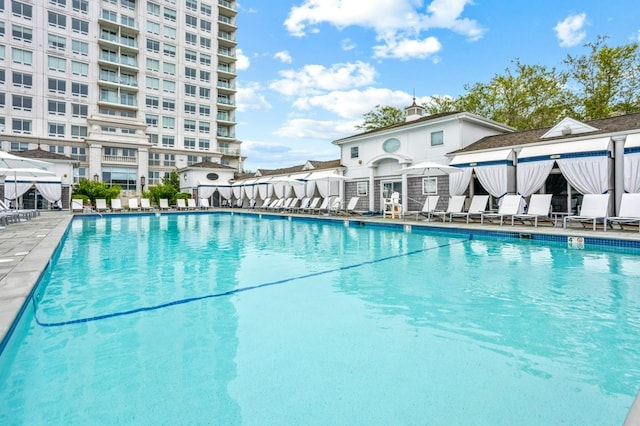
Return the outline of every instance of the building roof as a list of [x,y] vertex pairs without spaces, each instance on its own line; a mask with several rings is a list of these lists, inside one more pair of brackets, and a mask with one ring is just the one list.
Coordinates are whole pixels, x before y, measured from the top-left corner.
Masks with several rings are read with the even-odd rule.
[[548,138],[541,138],[554,126],[543,128],[484,137],[462,149],[454,151],[448,154],[461,154],[475,151],[486,150],[490,150],[518,146],[570,139],[574,139],[578,136],[594,136],[640,129],[640,113],[626,115],[602,119],[584,121],[582,122],[597,129],[596,131]]
[[17,151],[10,152],[14,155],[25,158],[48,160],[50,160],[77,161],[70,157],[64,155],[43,150],[40,148],[39,148],[33,150]]
[[207,161],[202,161],[204,162],[195,163],[191,165],[184,168],[184,169],[191,168],[195,168],[216,169],[220,169],[235,170],[235,168],[230,166],[219,163]]
[[[309,172],[315,170],[321,170],[341,167],[340,158],[335,160],[324,161],[308,160],[305,164],[293,166],[285,168],[273,169],[258,169],[255,174],[242,175],[242,177],[238,176],[239,179],[260,176],[264,176],[285,175],[294,173]],[[312,167],[308,167],[309,164]]]

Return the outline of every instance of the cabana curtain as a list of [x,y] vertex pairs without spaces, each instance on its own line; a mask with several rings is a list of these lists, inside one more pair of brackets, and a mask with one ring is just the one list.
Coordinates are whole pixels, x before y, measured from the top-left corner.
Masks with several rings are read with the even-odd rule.
[[62,188],[60,182],[36,182],[35,187],[44,198],[51,203],[54,203],[60,201],[62,194]]
[[214,186],[199,186],[198,189],[198,197],[202,199],[208,199],[212,196],[216,189],[216,187]]
[[546,160],[542,161],[519,162],[517,166],[517,181],[518,193],[524,197],[527,197],[536,192],[543,186],[552,169],[554,164],[554,160]]
[[462,172],[460,173],[453,173],[449,174],[449,191],[451,196],[462,195],[464,194],[468,187],[473,173],[473,168],[469,167],[470,168],[461,168]]
[[223,186],[225,187],[218,187],[217,189],[221,197],[227,200],[228,200],[231,198],[232,192],[232,187],[228,186]]
[[599,194],[606,193],[609,188],[609,159],[605,156],[600,156],[596,157],[584,157],[557,159],[556,161],[562,173],[570,184],[582,194]]
[[624,191],[630,193],[640,193],[640,153],[625,153],[624,158]]
[[491,166],[475,167],[475,173],[482,186],[494,197],[499,198],[506,194],[508,189],[507,185],[508,167],[505,165],[501,165],[497,166]]

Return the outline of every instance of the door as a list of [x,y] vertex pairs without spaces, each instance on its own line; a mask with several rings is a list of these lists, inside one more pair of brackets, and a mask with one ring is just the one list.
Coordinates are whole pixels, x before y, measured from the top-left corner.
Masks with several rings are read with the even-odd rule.
[[398,192],[400,195],[399,201],[402,202],[402,181],[387,181],[381,183],[380,206],[384,206],[384,200],[390,198],[394,192]]

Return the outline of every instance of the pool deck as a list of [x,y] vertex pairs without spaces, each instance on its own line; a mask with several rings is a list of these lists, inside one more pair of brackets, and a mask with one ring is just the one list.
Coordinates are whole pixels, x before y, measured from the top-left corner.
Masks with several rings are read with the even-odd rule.
[[[0,230],[0,342],[2,340],[18,315],[25,301],[47,266],[67,229],[74,215],[67,211],[46,211],[36,218],[9,225]],[[574,227],[565,229],[544,223],[535,228],[530,225],[488,224],[456,222],[450,223],[437,220],[430,222],[416,219],[415,214],[402,219],[385,219],[379,216],[341,216],[303,215],[228,208],[194,212],[176,211],[162,212],[162,214],[199,214],[216,211],[283,216],[294,216],[311,217],[326,220],[351,220],[360,222],[381,223],[431,227],[435,226],[452,229],[468,229],[474,231],[500,231],[559,236],[577,236],[629,241],[640,241],[640,234],[636,227],[626,230],[610,230],[605,233],[600,226],[594,233],[590,228]],[[625,425],[640,424],[640,393],[625,420]],[[117,213],[126,215],[140,213]]]

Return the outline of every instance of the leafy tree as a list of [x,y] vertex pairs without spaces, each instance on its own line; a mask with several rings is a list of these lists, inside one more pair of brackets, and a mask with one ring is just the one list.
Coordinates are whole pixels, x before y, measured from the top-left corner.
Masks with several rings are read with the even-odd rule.
[[162,184],[171,186],[175,189],[176,193],[180,191],[180,186],[179,173],[176,171],[178,170],[174,170],[170,172],[169,176],[166,176],[162,178]]
[[454,112],[459,110],[459,106],[457,100],[450,96],[443,96],[435,95],[430,98],[428,102],[423,103],[422,106],[425,110],[426,113],[430,115],[443,113]]
[[178,192],[173,185],[162,183],[164,184],[154,185],[150,186],[147,192],[149,197],[155,204],[159,204],[160,199],[168,199],[170,204],[175,204],[175,197]]
[[369,131],[385,127],[404,122],[405,120],[405,112],[399,109],[391,106],[384,106],[376,105],[376,107],[371,111],[364,114],[364,120],[363,124],[354,127],[359,130]]
[[569,68],[568,73],[571,78],[571,83],[579,89],[577,94],[579,101],[577,107],[583,119],[596,119],[640,111],[640,78],[638,74],[640,70],[640,60],[637,43],[616,47],[610,47],[606,45],[607,37],[601,36],[595,42],[584,45],[591,50],[588,55],[573,56],[568,55],[564,62]]
[[75,196],[81,196],[77,198],[83,198],[85,197],[95,204],[95,199],[99,199],[103,198],[109,201],[114,198],[118,198],[121,191],[121,186],[110,186],[103,182],[99,182],[88,179],[81,179],[73,188],[72,198]]
[[570,114],[574,97],[566,88],[567,74],[539,65],[527,65],[515,60],[515,71],[507,68],[504,75],[495,75],[489,83],[477,83],[472,86],[465,86],[467,93],[454,101],[460,110],[471,112],[511,126],[519,130],[523,130],[551,126],[563,117]]

